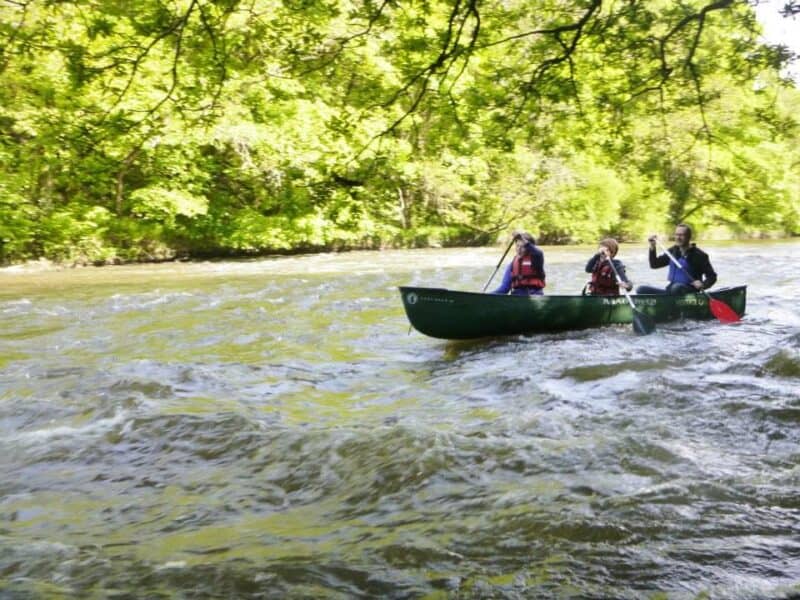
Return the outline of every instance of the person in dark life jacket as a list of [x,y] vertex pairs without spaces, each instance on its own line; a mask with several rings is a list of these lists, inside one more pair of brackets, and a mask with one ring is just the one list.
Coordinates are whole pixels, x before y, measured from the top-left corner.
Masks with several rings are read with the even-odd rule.
[[536,246],[535,238],[527,232],[514,232],[514,238],[516,249],[516,256],[507,266],[500,286],[490,293],[496,294],[533,295],[543,295],[543,289],[545,285],[544,256],[542,250]]
[[708,255],[697,247],[695,243],[691,243],[692,231],[688,225],[682,223],[676,226],[674,235],[676,244],[667,250],[684,268],[679,269],[666,254],[657,255],[656,246],[657,236],[653,235],[648,238],[649,244],[649,266],[654,269],[669,266],[667,277],[669,282],[666,288],[661,288],[644,285],[637,287],[636,294],[683,294],[695,292],[713,287],[717,279],[717,275],[712,266]]
[[[590,258],[585,267],[585,271],[591,274],[591,279],[584,288],[584,294],[608,296],[614,296],[619,295],[619,288],[621,284],[629,292],[633,287],[627,276],[624,264],[615,257],[618,251],[619,246],[616,240],[608,237],[600,242],[597,253]],[[613,263],[622,283],[619,283],[609,262]]]

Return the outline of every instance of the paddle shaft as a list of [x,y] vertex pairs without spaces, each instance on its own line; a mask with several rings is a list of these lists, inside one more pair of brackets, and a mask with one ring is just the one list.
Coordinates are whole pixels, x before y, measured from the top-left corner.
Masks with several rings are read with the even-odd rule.
[[485,285],[482,291],[485,292],[495,275],[499,269],[517,238],[514,237],[506,249],[496,267],[494,271]]
[[613,263],[612,259],[609,256],[607,259],[611,268],[614,273],[617,283],[621,287],[623,292],[631,307],[634,311],[638,310],[635,305],[631,298],[627,289],[620,277],[618,272]]
[[[657,246],[668,256],[675,266],[689,275],[692,276],[685,268],[665,247],[656,239]],[[712,298],[708,292],[703,287],[698,290],[704,293],[710,298]]]
[[609,265],[614,273],[616,280],[632,309],[632,319],[634,332],[641,335],[646,335],[655,331],[655,324],[653,320],[636,308],[635,304],[630,296],[626,286],[622,280],[617,270],[612,261],[611,257],[607,257]]

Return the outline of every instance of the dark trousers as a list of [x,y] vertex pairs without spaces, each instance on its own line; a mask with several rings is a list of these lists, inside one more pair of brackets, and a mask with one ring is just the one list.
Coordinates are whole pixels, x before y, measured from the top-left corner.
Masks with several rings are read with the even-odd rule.
[[538,287],[519,287],[511,290],[511,295],[543,295],[543,289]]
[[637,286],[636,291],[637,294],[680,295],[692,293],[696,293],[698,290],[691,285],[679,283],[671,283],[665,288],[659,288],[645,285]]

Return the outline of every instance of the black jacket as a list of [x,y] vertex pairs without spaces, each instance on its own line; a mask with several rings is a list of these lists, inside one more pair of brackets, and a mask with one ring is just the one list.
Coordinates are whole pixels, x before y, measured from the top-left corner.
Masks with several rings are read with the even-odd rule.
[[[702,281],[704,289],[708,289],[714,285],[717,279],[717,275],[710,262],[708,255],[692,243],[686,254],[689,274],[694,279]],[[649,263],[651,268],[659,268],[670,265],[671,259],[665,254],[657,255],[655,248],[651,247],[649,251]],[[681,257],[681,252],[679,246],[675,245],[667,250],[671,255],[677,259]]]

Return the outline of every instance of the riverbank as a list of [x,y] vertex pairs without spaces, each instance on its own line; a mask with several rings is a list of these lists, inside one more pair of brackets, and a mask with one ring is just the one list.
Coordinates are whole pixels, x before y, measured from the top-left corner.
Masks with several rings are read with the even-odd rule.
[[[320,254],[339,254],[353,252],[377,252],[389,250],[409,250],[451,248],[477,248],[493,246],[489,244],[446,244],[435,242],[426,244],[399,245],[390,243],[366,247],[360,246],[305,246],[289,249],[266,249],[261,252],[206,252],[145,256],[135,259],[126,260],[119,257],[113,257],[106,260],[55,260],[44,257],[9,262],[5,264],[0,264],[0,273],[29,272],[41,272],[92,267],[189,262],[238,261],[297,256],[304,256]],[[788,235],[783,232],[760,232],[752,234],[733,236],[724,227],[704,231],[698,238],[698,244],[719,243],[756,242],[760,240],[777,241],[792,241],[800,238],[800,232]],[[546,239],[539,242],[542,247],[573,247],[590,246],[594,243],[550,243]],[[628,246],[635,246],[645,242],[627,241],[623,239],[622,244]],[[661,232],[658,236],[663,240],[671,239],[671,233]],[[498,242],[495,246],[502,249],[506,242]]]

